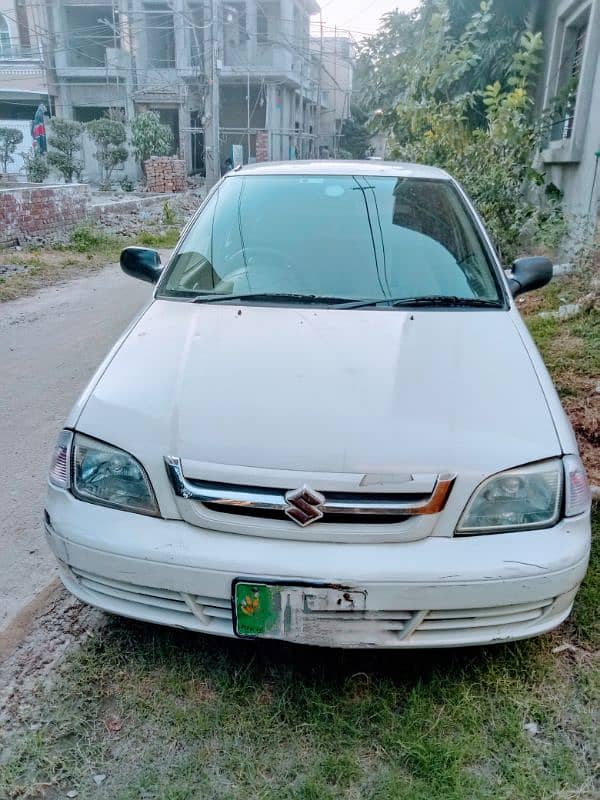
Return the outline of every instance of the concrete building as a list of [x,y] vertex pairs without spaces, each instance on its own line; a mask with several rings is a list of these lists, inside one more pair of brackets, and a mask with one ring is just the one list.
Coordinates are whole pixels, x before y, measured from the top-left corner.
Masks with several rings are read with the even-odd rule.
[[318,131],[319,140],[317,152],[322,156],[337,157],[344,144],[341,139],[343,123],[350,117],[353,86],[354,62],[354,46],[351,39],[345,36],[334,36],[312,39],[312,48],[317,67],[321,71],[320,90],[320,100],[321,110]]
[[231,157],[233,145],[243,148],[244,161],[263,160],[287,160],[315,155],[315,129],[318,77],[315,73],[310,50],[310,16],[320,10],[314,0],[282,0],[278,2],[246,1],[222,4],[223,23],[220,27],[222,38],[219,48],[223,55],[220,72],[220,125],[221,131],[220,158]]
[[548,178],[563,192],[565,209],[572,218],[574,229],[596,221],[600,210],[600,0],[544,0],[538,2],[533,27],[543,32],[545,47],[544,68],[538,94],[538,111],[555,109],[547,143],[541,157]]
[[30,3],[25,0],[0,0],[0,127],[18,128],[23,134],[23,142],[18,146],[13,163],[8,164],[8,173],[20,173],[23,168],[23,154],[31,149],[32,143],[30,125],[37,107],[41,101],[48,106],[50,102],[42,45],[44,39],[39,33],[44,30],[44,10],[37,4]]
[[216,173],[227,158],[250,160],[286,159],[314,156],[319,77],[310,50],[310,17],[320,9],[314,0],[235,0],[227,3],[220,0],[55,0],[47,3],[49,48],[53,56],[50,91],[56,95],[56,114],[85,122],[103,115],[110,108],[121,109],[127,120],[146,108],[156,110],[174,132],[174,150],[186,161],[189,173]]

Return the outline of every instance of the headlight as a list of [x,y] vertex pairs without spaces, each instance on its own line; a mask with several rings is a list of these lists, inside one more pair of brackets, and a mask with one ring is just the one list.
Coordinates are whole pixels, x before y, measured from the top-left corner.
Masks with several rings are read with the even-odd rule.
[[62,488],[70,488],[73,495],[80,500],[122,510],[153,516],[159,516],[159,511],[152,487],[144,469],[139,462],[126,452],[111,446],[79,434],[63,431],[60,436],[51,468],[50,479],[51,483]]
[[558,520],[561,509],[563,482],[563,465],[562,460],[556,459],[504,472],[490,478],[480,485],[470,500],[458,525],[457,534],[472,534],[533,529],[553,526]]

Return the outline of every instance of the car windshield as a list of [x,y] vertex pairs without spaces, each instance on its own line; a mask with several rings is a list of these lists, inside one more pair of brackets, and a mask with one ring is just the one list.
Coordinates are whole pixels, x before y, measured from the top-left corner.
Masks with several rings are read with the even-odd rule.
[[187,298],[200,302],[236,301],[359,306],[400,306],[414,298],[421,305],[443,306],[447,297],[449,305],[497,306],[503,303],[495,274],[477,228],[454,185],[449,181],[409,178],[336,175],[241,175],[233,175],[221,183],[189,230],[160,284],[158,296]]

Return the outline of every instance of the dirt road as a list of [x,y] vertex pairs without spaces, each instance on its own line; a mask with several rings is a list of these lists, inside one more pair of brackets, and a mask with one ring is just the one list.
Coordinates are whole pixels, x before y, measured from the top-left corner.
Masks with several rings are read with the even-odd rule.
[[150,297],[152,286],[125,277],[117,266],[110,266],[101,271],[61,286],[47,288],[35,295],[0,305],[0,629],[55,577],[55,566],[44,541],[41,523],[47,468],[55,438],[69,409],[119,334]]

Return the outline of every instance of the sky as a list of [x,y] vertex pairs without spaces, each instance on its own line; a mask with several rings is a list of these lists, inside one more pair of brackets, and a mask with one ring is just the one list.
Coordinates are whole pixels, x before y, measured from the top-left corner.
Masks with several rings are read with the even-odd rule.
[[362,33],[374,33],[377,29],[379,20],[382,15],[397,8],[404,11],[413,10],[418,4],[418,0],[320,0],[320,4],[323,14],[323,21],[328,25],[335,25]]

